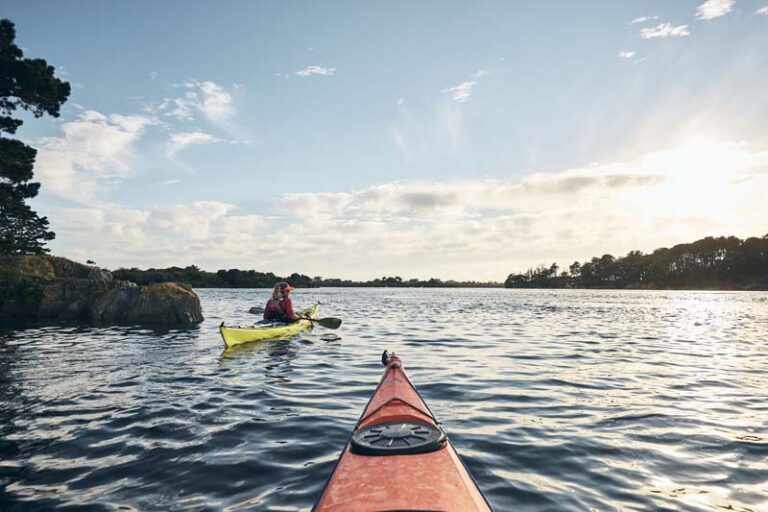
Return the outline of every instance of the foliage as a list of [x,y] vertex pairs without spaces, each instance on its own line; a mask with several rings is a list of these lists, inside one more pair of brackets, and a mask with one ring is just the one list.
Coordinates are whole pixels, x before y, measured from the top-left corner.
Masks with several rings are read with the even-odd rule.
[[334,278],[324,279],[318,276],[313,278],[295,272],[289,276],[277,276],[272,273],[264,273],[253,270],[243,270],[233,269],[210,272],[203,271],[194,265],[183,268],[176,267],[142,270],[136,268],[114,270],[113,275],[116,279],[132,281],[140,285],[167,281],[186,282],[197,288],[271,288],[276,282],[285,281],[298,288],[321,287],[501,287],[497,282],[472,282],[443,281],[438,279],[420,280],[416,279],[404,280],[400,277],[383,277],[368,281],[353,281]]
[[768,234],[760,238],[753,237],[742,240],[736,237],[707,237],[688,244],[680,244],[670,248],[660,248],[649,254],[633,250],[623,257],[615,258],[609,253],[582,263],[575,262],[565,271],[558,275],[553,270],[556,264],[548,268],[541,266],[521,274],[510,274],[505,282],[507,288],[632,288],[655,289],[768,289]]
[[32,278],[27,275],[16,265],[16,261],[0,255],[0,325],[21,318],[33,316],[41,299],[43,291],[43,286],[39,279]]
[[398,276],[391,277],[385,276],[367,281],[359,281],[343,280],[335,278],[325,279],[319,278],[315,278],[318,286],[329,287],[386,287],[409,288],[450,288],[473,287],[501,287],[499,282],[461,281],[449,280],[445,281],[435,278],[431,278],[427,280],[411,279],[405,280]]
[[[43,245],[55,237],[54,233],[48,230],[49,223],[46,217],[40,217],[25,201],[36,196],[39,190],[39,183],[32,182],[36,150],[19,141],[0,136],[0,254],[40,254],[48,251]],[[54,68],[44,60],[24,58],[23,52],[14,42],[16,34],[14,23],[4,18],[0,23],[0,133],[14,134],[23,121],[10,117],[18,108],[27,111],[38,117],[47,114],[58,118],[60,108],[70,95],[70,85],[54,76]]]

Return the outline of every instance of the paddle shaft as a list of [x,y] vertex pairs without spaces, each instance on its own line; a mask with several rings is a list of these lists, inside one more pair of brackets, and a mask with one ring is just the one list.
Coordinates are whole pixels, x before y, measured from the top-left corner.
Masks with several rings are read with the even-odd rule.
[[[310,321],[313,325],[318,324],[325,328],[332,329],[336,329],[342,324],[342,320],[338,318],[330,317],[316,319],[300,316],[301,319],[306,319]],[[256,314],[263,314],[265,309],[257,306],[249,309],[249,313]]]

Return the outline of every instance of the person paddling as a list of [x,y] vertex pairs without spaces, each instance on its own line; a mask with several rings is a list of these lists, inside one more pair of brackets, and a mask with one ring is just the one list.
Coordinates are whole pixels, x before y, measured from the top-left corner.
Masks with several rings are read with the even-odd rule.
[[265,321],[292,323],[304,317],[297,315],[294,311],[292,301],[290,297],[290,293],[294,288],[286,282],[279,282],[274,287],[272,296],[268,301],[265,308],[263,317]]

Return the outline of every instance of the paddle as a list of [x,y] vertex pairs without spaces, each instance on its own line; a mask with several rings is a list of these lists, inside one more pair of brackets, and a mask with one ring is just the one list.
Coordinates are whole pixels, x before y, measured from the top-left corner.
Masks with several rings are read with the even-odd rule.
[[[335,329],[339,328],[342,323],[342,319],[331,317],[317,319],[301,317],[308,320],[313,324],[318,324],[323,327],[330,329]],[[264,308],[258,307],[253,307],[249,309],[249,313],[256,314],[261,314],[264,312]]]
[[335,329],[339,328],[342,323],[342,319],[331,317],[318,319],[308,318],[304,318],[310,321],[313,325],[318,324],[326,328],[331,329]]

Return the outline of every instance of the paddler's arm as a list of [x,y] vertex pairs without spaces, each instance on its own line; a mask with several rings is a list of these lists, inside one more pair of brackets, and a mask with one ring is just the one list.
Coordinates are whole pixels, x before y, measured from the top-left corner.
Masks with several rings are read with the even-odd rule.
[[286,297],[283,302],[283,313],[285,318],[288,318],[294,321],[300,320],[300,316],[295,313],[293,308],[292,301],[290,297]]

